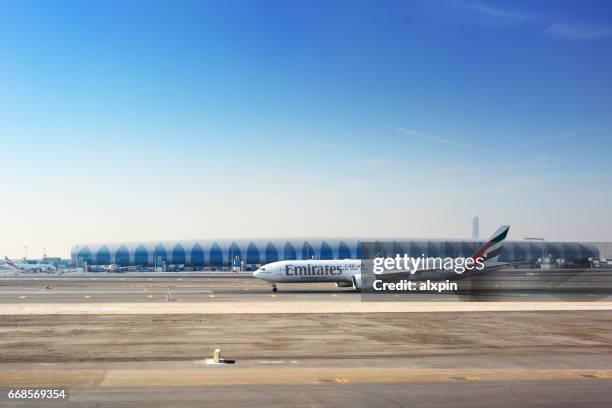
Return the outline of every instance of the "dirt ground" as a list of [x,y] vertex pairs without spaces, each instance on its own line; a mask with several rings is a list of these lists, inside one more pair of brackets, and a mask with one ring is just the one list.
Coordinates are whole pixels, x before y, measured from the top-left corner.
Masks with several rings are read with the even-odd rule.
[[68,315],[0,316],[0,363],[39,362],[118,362],[141,361],[180,361],[207,358],[212,349],[221,347],[226,355],[239,360],[258,359],[294,359],[405,358],[433,356],[535,355],[612,354],[612,311],[600,311],[548,312],[401,313],[351,314],[167,315]]

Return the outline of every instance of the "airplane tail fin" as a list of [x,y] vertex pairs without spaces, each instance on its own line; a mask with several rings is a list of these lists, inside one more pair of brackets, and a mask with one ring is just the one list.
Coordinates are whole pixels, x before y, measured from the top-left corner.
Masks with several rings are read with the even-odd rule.
[[5,257],[6,263],[14,268],[18,270],[20,269],[17,265],[6,256]]
[[482,261],[485,267],[495,266],[496,265],[503,246],[503,242],[507,236],[510,226],[508,225],[502,225],[497,230],[485,244],[478,249],[472,259],[482,258]]

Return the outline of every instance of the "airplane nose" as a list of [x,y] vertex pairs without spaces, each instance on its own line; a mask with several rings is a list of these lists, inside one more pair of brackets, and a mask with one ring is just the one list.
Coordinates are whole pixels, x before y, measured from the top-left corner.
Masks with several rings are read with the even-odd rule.
[[253,272],[252,276],[256,278],[257,278],[260,272],[261,271],[257,270]]

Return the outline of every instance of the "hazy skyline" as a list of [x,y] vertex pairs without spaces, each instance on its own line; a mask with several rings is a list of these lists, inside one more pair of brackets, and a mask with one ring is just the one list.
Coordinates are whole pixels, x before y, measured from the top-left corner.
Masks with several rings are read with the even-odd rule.
[[40,257],[44,246],[49,255],[68,257],[71,245],[82,242],[220,238],[336,236],[469,237],[472,217],[479,214],[481,237],[490,234],[501,224],[511,224],[510,240],[532,235],[549,239],[612,241],[612,181],[612,6],[607,2],[543,1],[286,2],[264,1],[121,1],[7,1],[0,2],[0,137],[1,141],[0,180],[3,187],[0,256],[23,257],[25,245],[31,257]]

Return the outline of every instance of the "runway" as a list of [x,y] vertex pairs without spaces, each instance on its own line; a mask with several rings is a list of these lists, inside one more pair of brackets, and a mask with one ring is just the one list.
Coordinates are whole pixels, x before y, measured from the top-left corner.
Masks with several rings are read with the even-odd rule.
[[[142,405],[155,407],[232,406],[364,407],[411,406],[491,406],[509,407],[574,405],[579,406],[606,406],[611,403],[612,363],[611,311],[566,312],[422,313],[255,315],[234,314],[221,317],[214,315],[57,315],[37,316],[7,316],[1,319],[0,356],[3,370],[0,374],[0,388],[48,387],[69,389],[70,407],[108,407]],[[222,348],[225,357],[238,360],[235,365],[222,367],[205,365],[204,360],[216,346]],[[0,398],[1,406],[23,406],[18,403],[12,405]],[[41,406],[58,406],[56,401]]]
[[[70,276],[66,275],[53,276],[39,275],[0,278],[0,304],[63,303],[145,303],[174,301],[179,302],[355,302],[363,300],[372,300],[371,295],[365,296],[349,288],[338,288],[332,283],[278,284],[279,292],[275,295],[267,283],[253,278],[250,274],[218,273],[181,273],[103,274],[95,274]],[[490,274],[459,281],[461,291],[457,293],[414,293],[376,294],[375,301],[433,301],[437,302],[478,301],[572,301],[579,302],[612,301],[612,270],[561,270],[553,271],[531,270],[504,270]]]
[[[536,408],[559,406],[594,407],[611,406],[612,400],[609,390],[610,381],[595,379],[536,381],[529,380],[478,382],[457,381],[453,382],[416,382],[407,387],[405,383],[320,384],[278,385],[245,385],[238,387],[233,385],[180,388],[164,387],[152,389],[144,387],[134,388],[82,389],[71,391],[70,407],[117,407],[142,405],[153,408],[180,407],[200,407],[204,401],[206,407],[281,407],[289,405],[297,408],[330,407],[462,407],[489,408],[494,400],[496,407],[532,407]],[[57,402],[35,404],[44,407],[58,407]],[[16,408],[23,403],[15,403]]]

